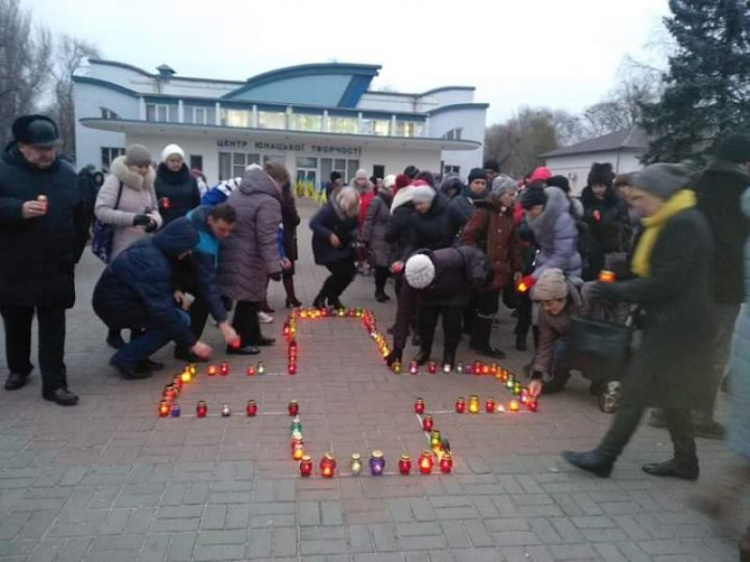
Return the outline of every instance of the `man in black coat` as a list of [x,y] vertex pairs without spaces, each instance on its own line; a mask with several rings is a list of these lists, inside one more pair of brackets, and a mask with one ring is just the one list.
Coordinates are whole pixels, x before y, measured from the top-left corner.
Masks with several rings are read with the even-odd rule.
[[750,185],[750,173],[747,166],[750,161],[750,134],[737,134],[729,137],[719,144],[713,160],[704,170],[695,185],[698,209],[702,211],[709,223],[715,246],[711,265],[714,312],[717,328],[714,339],[712,369],[707,373],[712,383],[711,395],[706,397],[705,408],[694,413],[694,421],[697,435],[714,438],[723,438],[724,427],[713,419],[716,395],[725,373],[730,351],[735,322],[744,298],[743,255],[744,244],[750,234],[750,224],[741,209],[741,196]]
[[5,329],[6,358],[10,372],[5,385],[6,390],[17,390],[25,385],[33,367],[30,361],[32,320],[36,312],[39,328],[39,358],[42,380],[42,394],[45,399],[66,406],[77,405],[78,397],[67,389],[66,367],[64,363],[65,332],[66,326],[65,311],[75,303],[74,268],[82,253],[88,234],[85,209],[77,183],[76,173],[69,164],[62,162],[55,151],[60,144],[58,129],[53,120],[41,115],[27,115],[17,118],[12,127],[14,139],[0,156],[0,307]]
[[116,352],[109,363],[126,379],[148,378],[153,370],[157,370],[162,366],[149,360],[149,356],[171,341],[201,358],[208,359],[211,353],[211,347],[198,340],[189,328],[190,320],[187,313],[180,308],[173,295],[173,270],[175,261],[187,258],[199,241],[198,233],[185,217],[175,220],[152,238],[143,238],[128,246],[104,271],[96,286],[93,297],[93,309],[109,328],[118,329],[128,328],[142,334]]

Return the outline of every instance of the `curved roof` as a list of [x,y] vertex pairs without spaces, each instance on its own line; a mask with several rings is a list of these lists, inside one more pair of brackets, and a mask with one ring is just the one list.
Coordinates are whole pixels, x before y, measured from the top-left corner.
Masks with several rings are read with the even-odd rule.
[[427,96],[445,91],[476,91],[476,87],[468,86],[452,85],[454,86],[446,86],[434,88],[417,95],[421,97]]
[[458,104],[453,104],[442,106],[428,112],[428,115],[434,116],[435,115],[447,112],[465,110],[485,110],[489,107],[489,103],[456,103]]

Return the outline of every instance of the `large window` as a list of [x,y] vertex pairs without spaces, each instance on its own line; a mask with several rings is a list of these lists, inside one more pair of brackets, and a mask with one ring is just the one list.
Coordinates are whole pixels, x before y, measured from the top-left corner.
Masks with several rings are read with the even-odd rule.
[[280,112],[258,111],[258,128],[286,130],[286,113]]
[[406,137],[419,137],[423,136],[424,126],[422,122],[397,120],[396,125],[395,136]]
[[358,119],[355,117],[331,116],[330,119],[330,133],[347,134],[357,134],[358,130]]
[[147,103],[146,106],[146,117],[147,121],[164,122],[178,122],[178,105],[161,104]]
[[221,126],[232,127],[241,127],[246,128],[251,126],[251,112],[247,110],[225,109],[221,109]]
[[347,183],[355,176],[360,164],[359,159],[346,159],[320,158],[320,178],[321,184],[326,184],[330,179],[331,172],[336,171],[342,175],[343,183]]
[[292,114],[290,117],[290,128],[294,130],[305,131],[318,132],[323,130],[323,115],[301,114]]
[[224,180],[235,177],[242,177],[246,167],[252,164],[260,164],[261,160],[261,155],[257,153],[219,152],[219,179]]
[[390,135],[390,129],[391,123],[390,119],[371,119],[365,118],[363,121],[363,129],[360,134],[366,134],[380,136],[386,136]]
[[114,111],[110,109],[104,107],[100,107],[101,114],[101,118],[104,119],[119,119],[119,115]]
[[101,169],[108,172],[110,170],[111,164],[116,158],[120,156],[125,154],[125,148],[117,147],[101,147]]
[[462,138],[462,128],[455,128],[450,130],[442,136],[444,137],[442,138],[449,140],[461,140]]
[[215,125],[216,113],[215,107],[185,105],[183,109],[184,115],[184,123],[188,124],[209,125]]

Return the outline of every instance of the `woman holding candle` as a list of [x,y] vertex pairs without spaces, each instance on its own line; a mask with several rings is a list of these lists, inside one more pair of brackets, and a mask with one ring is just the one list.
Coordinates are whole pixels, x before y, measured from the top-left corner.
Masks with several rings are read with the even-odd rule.
[[192,209],[200,205],[201,196],[196,179],[192,176],[186,163],[183,149],[175,144],[170,144],[162,150],[162,160],[158,167],[156,172],[155,189],[160,211],[163,217],[165,225],[178,218],[184,216]]
[[639,304],[646,314],[643,342],[632,358],[623,377],[621,402],[609,430],[595,450],[581,453],[566,451],[562,456],[571,464],[602,477],[608,477],[616,460],[637,428],[646,407],[661,407],[674,445],[674,458],[664,463],[644,465],[643,469],[647,474],[694,480],[700,475],[690,410],[701,406],[709,392],[710,381],[705,375],[710,366],[713,324],[711,311],[710,264],[712,249],[711,235],[705,218],[695,207],[695,194],[686,188],[692,182],[692,175],[686,167],[676,164],[654,164],[635,175],[630,197],[632,204],[644,212],[643,229],[637,240],[631,264],[635,279],[610,283],[597,282],[591,289],[591,298]]

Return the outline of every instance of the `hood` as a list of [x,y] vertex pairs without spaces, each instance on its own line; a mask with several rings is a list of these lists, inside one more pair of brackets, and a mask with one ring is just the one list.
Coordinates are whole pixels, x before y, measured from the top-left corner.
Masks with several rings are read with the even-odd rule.
[[539,233],[553,227],[559,217],[563,212],[567,212],[570,204],[565,193],[560,189],[556,187],[546,187],[545,192],[547,199],[544,209],[541,215],[534,219],[530,219],[529,222],[538,238]]
[[113,161],[111,167],[112,174],[125,185],[136,190],[151,189],[154,183],[155,175],[153,168],[149,167],[148,175],[145,178],[130,170],[125,163],[126,157],[121,155]]
[[18,149],[17,143],[15,141],[11,141],[5,148],[2,154],[2,157],[4,161],[13,166],[39,172],[55,171],[59,166],[61,161],[59,156],[51,166],[47,168],[38,168],[29,163],[23,156]]
[[391,211],[392,213],[399,207],[405,204],[413,202],[413,195],[415,188],[412,184],[399,190],[394,197],[391,207]]
[[189,222],[186,218],[182,217],[170,223],[162,230],[155,235],[152,239],[153,244],[163,253],[167,256],[175,258],[183,253],[193,249],[199,243],[199,236],[197,231]]
[[183,163],[182,167],[176,172],[170,171],[164,163],[160,163],[157,170],[157,176],[163,181],[169,184],[175,185],[184,184],[192,177],[186,164]]
[[242,180],[239,186],[239,191],[246,195],[261,193],[271,196],[281,201],[281,192],[275,181],[267,174],[263,170],[259,165],[252,165],[245,170]]
[[750,173],[740,164],[726,160],[720,159],[714,159],[705,169],[706,172],[716,172],[730,174],[735,176],[744,181],[750,186]]
[[439,188],[439,192],[449,197],[450,197],[449,192],[454,190],[456,194],[461,194],[466,187],[459,176],[454,175],[448,177],[444,179]]
[[209,232],[209,228],[207,224],[207,219],[212,208],[210,205],[201,205],[192,210],[186,215],[192,227],[199,231]]

